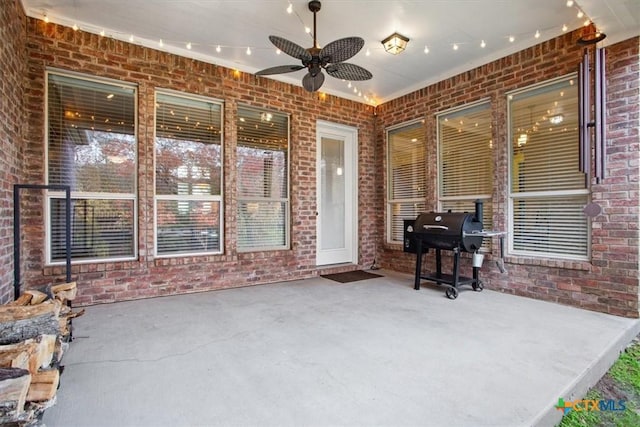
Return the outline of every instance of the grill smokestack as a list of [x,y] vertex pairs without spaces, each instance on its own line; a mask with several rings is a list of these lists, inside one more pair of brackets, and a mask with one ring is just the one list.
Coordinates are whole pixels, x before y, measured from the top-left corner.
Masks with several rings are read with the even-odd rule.
[[476,219],[478,222],[482,222],[483,218],[483,204],[482,200],[476,198],[475,203],[475,215]]

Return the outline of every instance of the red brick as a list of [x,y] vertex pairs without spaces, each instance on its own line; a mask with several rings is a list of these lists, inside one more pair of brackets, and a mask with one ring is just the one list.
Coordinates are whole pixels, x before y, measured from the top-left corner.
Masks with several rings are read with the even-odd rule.
[[[490,288],[510,293],[568,304],[588,309],[638,318],[638,225],[640,200],[637,193],[638,171],[638,83],[640,76],[637,65],[640,57],[638,36],[607,47],[608,110],[607,143],[607,177],[602,183],[592,186],[592,199],[603,207],[603,213],[592,221],[592,260],[580,262],[507,256],[507,274],[500,274],[484,267],[481,273]],[[385,128],[414,119],[426,118],[428,188],[426,202],[433,205],[437,200],[437,142],[435,113],[483,98],[491,98],[494,118],[496,181],[494,192],[494,228],[504,229],[507,223],[508,201],[508,176],[507,147],[499,145],[507,141],[506,92],[542,82],[574,72],[580,54],[575,42],[577,33],[573,32],[483,66],[390,101],[377,108],[377,154],[380,170],[386,172]],[[414,270],[414,257],[402,253],[400,246],[387,244],[384,237],[385,209],[380,209],[376,220],[380,235],[377,262],[383,267],[410,273]],[[379,180],[379,199],[386,203],[386,188],[387,178],[384,174]],[[626,308],[622,310],[611,300],[625,299]],[[462,270],[469,269],[469,260],[463,257]],[[570,298],[559,291],[573,291]],[[592,295],[595,291],[601,296],[600,301]]]
[[[376,108],[329,95],[324,100],[297,87],[243,73],[236,76],[233,70],[56,25],[25,17],[19,0],[11,0],[0,5],[0,37],[16,49],[0,57],[0,69],[3,75],[0,96],[7,101],[0,112],[5,126],[0,129],[0,147],[4,155],[0,162],[0,201],[11,200],[10,190],[15,182],[44,182],[44,71],[47,66],[136,83],[139,88],[139,156],[138,160],[139,260],[124,262],[75,265],[72,270],[79,287],[78,305],[225,288],[315,276],[316,215],[315,122],[319,119],[337,122],[359,128],[359,265],[367,267],[375,260],[380,266],[412,273],[415,257],[403,253],[400,245],[385,244],[386,171],[385,128],[408,120],[424,119],[428,145],[426,172],[428,177],[427,208],[436,209],[437,162],[435,112],[490,97],[494,116],[496,180],[493,222],[497,228],[505,228],[507,208],[506,92],[574,72],[581,50],[575,43],[577,32],[564,35],[387,102]],[[507,275],[488,266],[481,271],[489,287],[505,292],[631,317],[638,317],[638,254],[621,248],[638,248],[638,193],[634,188],[638,180],[638,37],[607,47],[608,105],[608,179],[592,188],[592,197],[605,209],[593,222],[593,262],[507,257]],[[214,97],[225,101],[225,255],[164,259],[153,259],[153,93],[156,86]],[[291,113],[291,219],[292,250],[241,254],[236,253],[235,146],[235,112],[238,104]],[[41,194],[25,196],[25,254],[29,254],[29,264],[22,265],[26,283],[58,282],[65,277],[63,268],[45,266],[43,246],[44,224]],[[0,217],[0,302],[10,299],[12,276],[12,221],[8,206],[2,205],[5,217]],[[462,257],[462,268],[468,268],[469,257]],[[445,265],[450,268],[451,256],[444,256]]]

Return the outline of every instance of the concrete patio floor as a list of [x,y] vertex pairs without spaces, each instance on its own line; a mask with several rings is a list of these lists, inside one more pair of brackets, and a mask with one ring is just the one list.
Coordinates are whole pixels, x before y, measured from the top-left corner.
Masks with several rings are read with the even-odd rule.
[[608,369],[623,348],[640,330],[640,321],[616,317],[491,291],[475,292],[464,289],[456,301],[447,300],[442,289],[425,284],[419,292],[412,289],[414,277],[381,270],[385,277],[343,284],[322,278],[89,307],[86,314],[74,322],[75,338],[63,360],[64,369],[57,404],[46,412],[43,420],[48,427],[99,426],[479,426],[555,425],[562,414],[553,407],[560,396],[569,401],[585,392]]

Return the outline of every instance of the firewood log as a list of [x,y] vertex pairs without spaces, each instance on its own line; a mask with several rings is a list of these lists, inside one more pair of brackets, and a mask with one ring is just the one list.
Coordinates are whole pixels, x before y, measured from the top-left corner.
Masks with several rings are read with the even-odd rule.
[[14,422],[20,419],[24,409],[26,398],[31,380],[31,376],[27,370],[16,368],[0,368],[0,425],[7,423]]
[[59,371],[55,368],[50,370],[45,370],[37,372],[35,375],[32,375],[31,381],[26,398],[26,401],[35,402],[39,402],[51,400],[55,396],[59,382]]
[[29,305],[33,295],[27,293],[23,293],[19,298],[7,304],[10,305],[15,305],[22,306]]
[[58,316],[61,304],[52,301],[32,306],[14,306],[6,305],[0,306],[0,344],[10,344],[20,342],[30,338],[34,338],[40,335],[56,335],[58,332]]
[[39,369],[48,367],[52,364],[56,346],[57,335],[47,335],[42,335],[35,340],[39,343],[38,344],[35,361],[36,367]]
[[77,294],[77,285],[75,281],[73,282],[65,283],[57,285],[52,286],[51,290],[55,298],[63,302],[67,301],[73,301]]
[[58,336],[56,339],[52,361],[52,365],[54,366],[58,366],[62,360],[63,354],[68,347],[68,343],[63,343],[63,340],[61,336]]
[[37,351],[38,344],[33,340],[28,340],[20,343],[0,346],[0,368],[16,368],[27,369],[32,373],[37,371],[37,369],[30,369],[30,362]]
[[23,293],[27,294],[32,295],[32,297],[29,304],[32,305],[36,305],[41,303],[48,299],[48,297],[46,293],[36,290],[27,290]]
[[64,306],[61,311],[61,314],[59,318],[59,323],[60,333],[62,336],[66,336],[70,334],[70,323],[71,319],[82,316],[85,312],[84,308],[80,311],[74,312],[70,310],[66,311]]
[[6,368],[13,367],[28,369],[33,376],[38,370],[51,366],[56,344],[57,337],[54,335],[42,335],[34,339],[29,339],[20,343],[5,345],[0,345],[0,367]]

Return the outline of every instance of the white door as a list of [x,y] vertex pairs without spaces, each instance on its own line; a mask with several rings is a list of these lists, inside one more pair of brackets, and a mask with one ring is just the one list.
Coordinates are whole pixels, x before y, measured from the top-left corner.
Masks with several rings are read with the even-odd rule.
[[322,265],[346,263],[357,263],[358,256],[357,249],[358,236],[357,231],[358,216],[357,211],[358,206],[357,187],[357,129],[329,122],[317,121],[317,265]]

